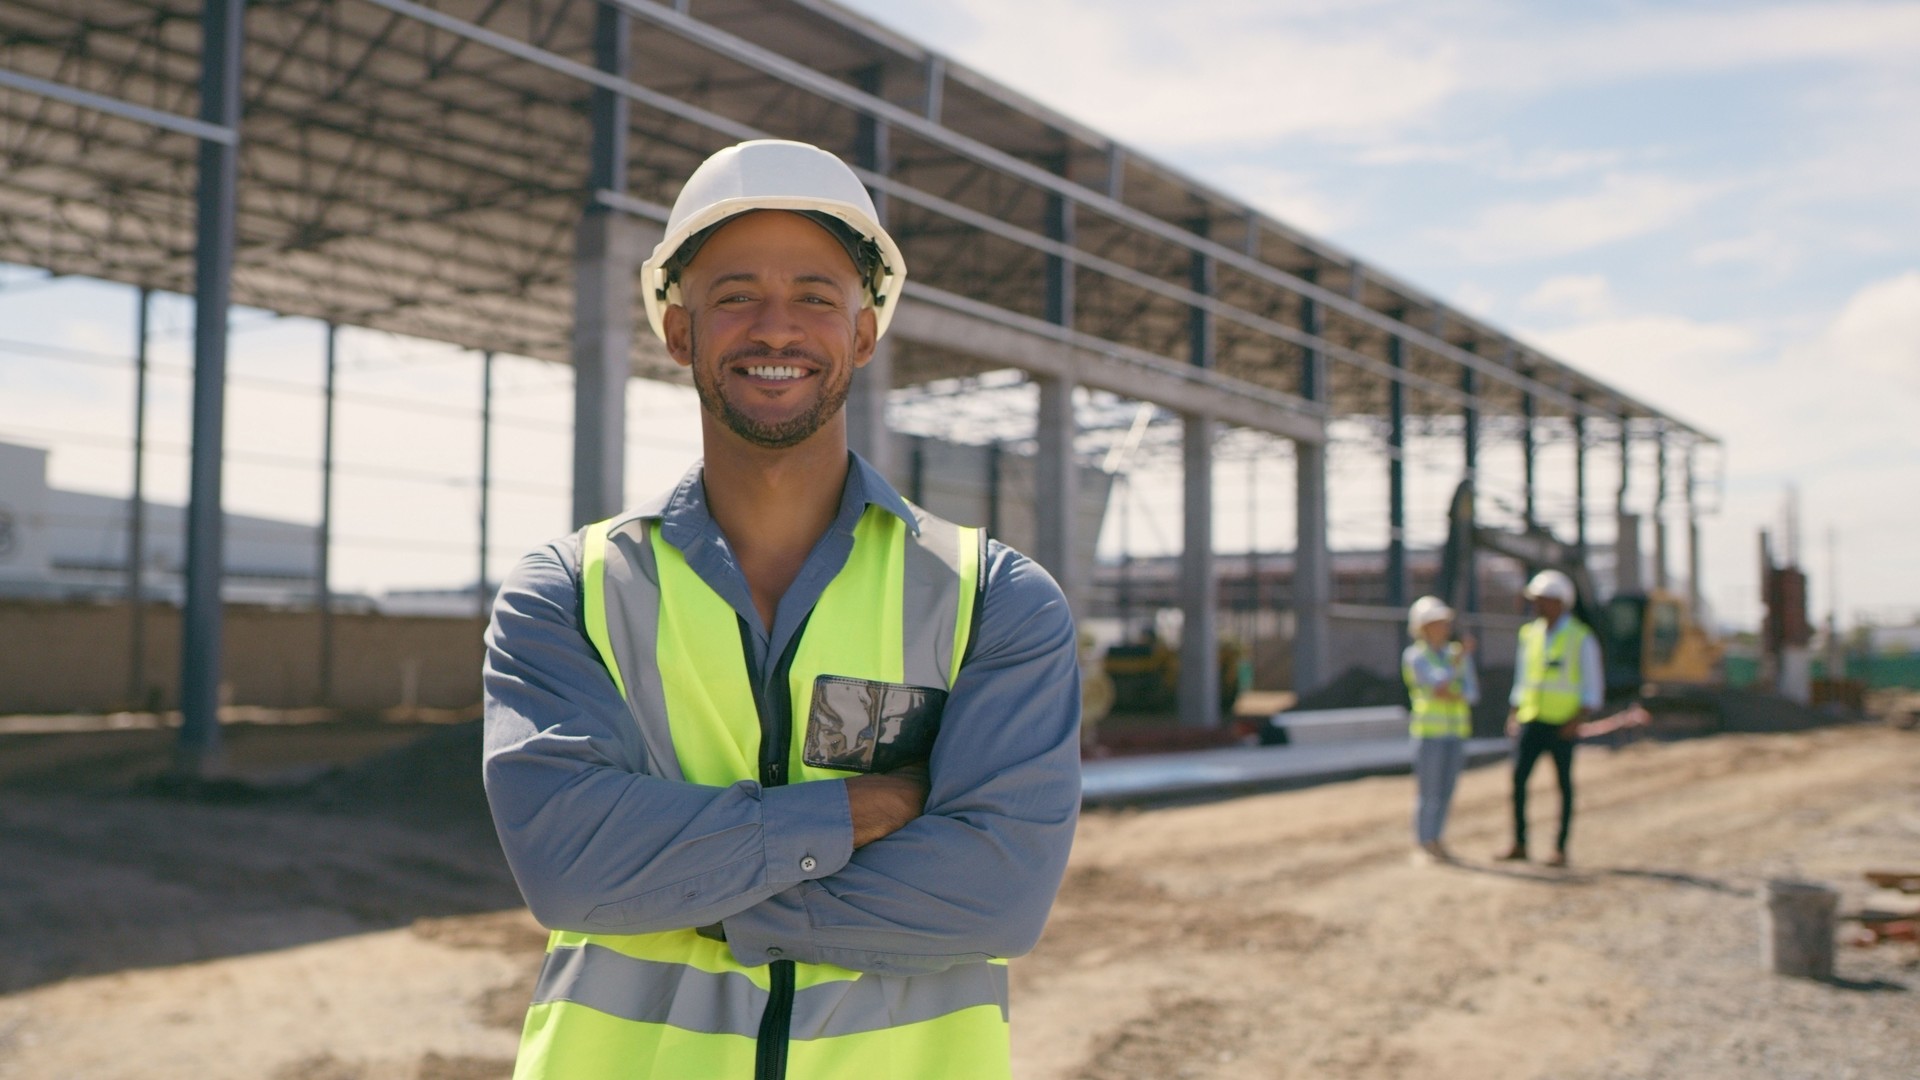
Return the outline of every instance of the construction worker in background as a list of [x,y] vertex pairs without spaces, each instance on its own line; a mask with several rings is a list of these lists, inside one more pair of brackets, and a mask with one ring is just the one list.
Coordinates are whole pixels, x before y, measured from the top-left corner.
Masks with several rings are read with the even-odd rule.
[[1453,857],[1441,841],[1451,800],[1465,760],[1466,740],[1470,734],[1472,706],[1479,701],[1478,679],[1472,657],[1475,644],[1471,636],[1451,642],[1454,612],[1436,596],[1422,596],[1409,610],[1408,629],[1414,640],[1402,654],[1402,673],[1409,692],[1413,764],[1417,793],[1413,824],[1418,858],[1447,861]]
[[1553,756],[1561,799],[1559,832],[1549,865],[1565,867],[1574,802],[1572,759],[1581,728],[1604,699],[1604,673],[1598,642],[1592,630],[1572,615],[1576,588],[1566,573],[1545,569],[1530,580],[1523,593],[1535,609],[1536,617],[1519,629],[1515,676],[1506,728],[1509,737],[1517,736],[1513,776],[1514,844],[1501,858],[1519,861],[1528,858],[1526,807],[1528,781],[1537,757],[1545,751]]
[[906,266],[856,175],[839,158],[806,144],[761,139],[716,152],[690,176],[641,275],[649,322],[699,391],[704,457],[669,493],[530,553],[502,585],[487,637],[485,782],[501,844],[534,916],[554,931],[521,1039],[518,1078],[1001,1078],[1010,1075],[1007,958],[1034,946],[1063,875],[1079,806],[1077,635],[1061,591],[1038,564],[911,505],[849,447],[843,401],[898,304]]

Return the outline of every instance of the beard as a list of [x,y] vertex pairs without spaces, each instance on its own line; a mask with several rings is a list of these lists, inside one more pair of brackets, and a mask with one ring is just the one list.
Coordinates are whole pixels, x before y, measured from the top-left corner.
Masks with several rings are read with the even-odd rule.
[[[819,355],[800,349],[775,350],[763,347],[741,348],[709,364],[701,362],[697,337],[690,334],[689,346],[695,358],[692,368],[694,386],[703,409],[726,428],[753,445],[767,449],[785,449],[797,445],[813,435],[844,407],[850,391],[853,366],[826,364]],[[723,389],[721,373],[731,364],[750,359],[772,362],[802,359],[818,365],[823,384],[816,400],[802,412],[780,421],[765,421],[740,411],[728,398]]]

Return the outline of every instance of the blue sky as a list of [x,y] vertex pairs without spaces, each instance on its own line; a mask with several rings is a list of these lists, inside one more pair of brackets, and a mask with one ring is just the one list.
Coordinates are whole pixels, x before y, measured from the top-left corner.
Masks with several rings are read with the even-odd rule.
[[[1127,0],[858,0],[849,6],[1038,100],[1481,316],[1726,440],[1724,499],[1705,524],[1707,595],[1721,619],[1747,625],[1758,617],[1755,533],[1777,522],[1788,486],[1798,488],[1815,608],[1828,605],[1827,529],[1838,537],[1842,615],[1920,610],[1920,252],[1920,3],[1531,3],[1470,0],[1215,0],[1178,5]],[[479,374],[472,355],[430,343],[350,331],[342,339],[340,546],[334,558],[343,589],[471,582]],[[0,275],[0,438],[52,446],[56,485],[125,493],[131,290],[83,281],[35,282],[16,269]],[[313,322],[238,314],[229,409],[227,504],[235,511],[315,519],[321,331]],[[566,528],[568,384],[564,370],[504,359],[495,452],[494,573],[521,550]],[[164,297],[158,319],[149,488],[157,499],[184,499],[189,303]],[[694,408],[684,390],[637,383],[630,393],[630,493],[669,483],[697,455]],[[1376,457],[1336,452],[1333,459],[1335,545],[1377,546],[1385,524]],[[1459,462],[1449,447],[1426,447],[1413,465],[1410,515],[1416,543],[1431,543]],[[1178,487],[1142,477],[1134,541],[1143,550],[1178,546]],[[1288,467],[1271,462],[1252,478],[1271,485],[1254,536],[1263,548],[1290,543]],[[1220,481],[1220,547],[1244,546],[1244,465],[1225,464]],[[1596,513],[1612,483],[1607,458],[1593,467]],[[1512,448],[1493,447],[1489,469],[1514,469]],[[1568,469],[1565,447],[1547,451],[1542,471]],[[75,352],[54,364],[48,344]]]
[[1920,609],[1920,274],[1920,3],[1609,2],[1558,5],[1487,0],[1215,0],[1179,5],[1127,0],[851,0],[849,6],[1130,145],[1332,242],[1721,437],[1726,443],[1724,507],[1705,523],[1706,595],[1723,618],[1743,623],[1758,618],[1756,532],[1779,521],[1786,489],[1797,486],[1816,608],[1828,604],[1827,530],[1837,536],[1841,612]]

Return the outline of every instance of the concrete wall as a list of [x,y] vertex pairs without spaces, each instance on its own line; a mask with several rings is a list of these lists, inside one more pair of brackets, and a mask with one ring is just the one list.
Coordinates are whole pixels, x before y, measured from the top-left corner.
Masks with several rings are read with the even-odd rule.
[[[180,613],[172,607],[152,605],[145,612],[146,648],[141,692],[131,687],[131,619],[127,605],[0,601],[0,713],[94,711],[150,706],[177,707]],[[403,617],[341,613],[334,616],[333,694],[327,704],[350,709],[380,709],[400,705],[460,708],[479,702],[483,623],[477,618]],[[324,703],[319,688],[320,620],[317,613],[231,605],[226,610],[224,679],[227,703],[273,707],[303,707]]]

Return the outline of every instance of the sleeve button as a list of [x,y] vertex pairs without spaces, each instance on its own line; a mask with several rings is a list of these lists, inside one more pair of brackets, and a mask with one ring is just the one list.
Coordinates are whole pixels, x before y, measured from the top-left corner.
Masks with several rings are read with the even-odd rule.
[[816,869],[817,863],[816,859],[809,855],[801,858],[799,863],[800,869],[804,872],[811,873]]

